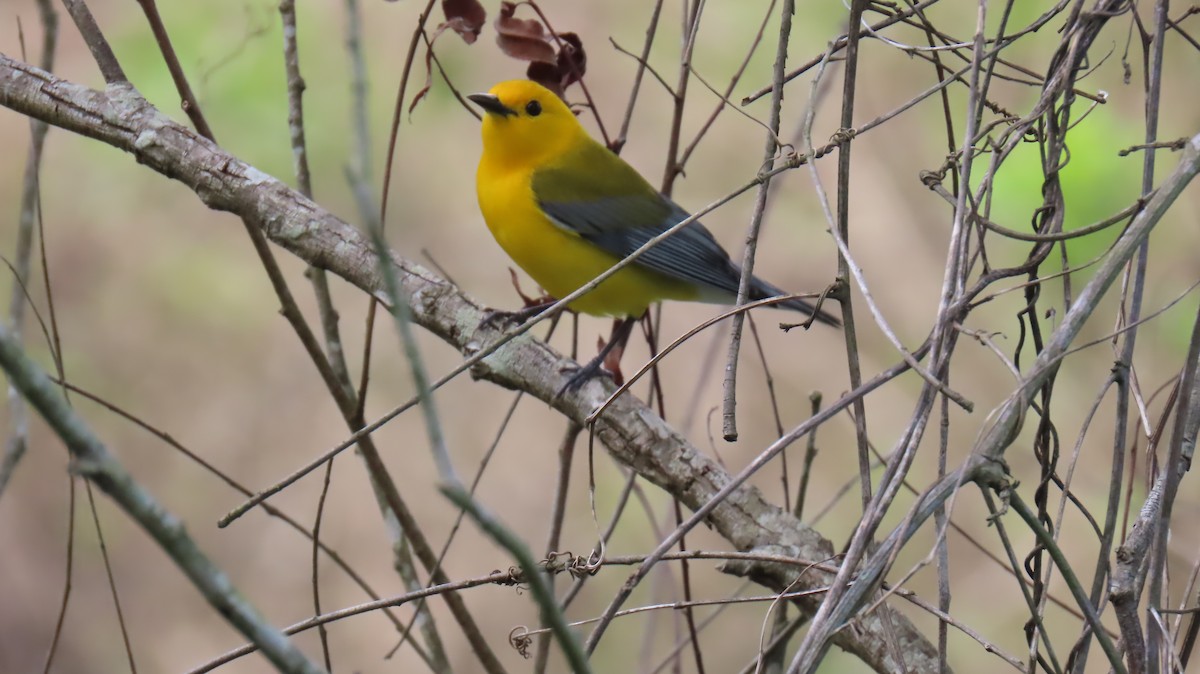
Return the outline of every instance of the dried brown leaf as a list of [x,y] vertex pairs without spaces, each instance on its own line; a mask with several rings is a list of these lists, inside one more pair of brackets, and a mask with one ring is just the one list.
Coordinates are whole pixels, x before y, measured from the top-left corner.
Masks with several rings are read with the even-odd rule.
[[586,70],[586,53],[583,48],[581,39],[574,32],[559,33],[560,47],[553,63],[541,62],[531,62],[527,70],[527,78],[541,84],[562,97],[567,87],[581,79]]
[[442,0],[442,7],[446,21],[439,26],[439,30],[446,28],[453,30],[468,44],[474,44],[486,22],[487,14],[486,10],[478,0]]
[[[417,106],[427,95],[431,89],[432,85],[432,60],[433,54],[432,41],[426,48],[425,65],[426,75],[424,84],[420,90],[415,94],[407,110],[410,116]],[[445,26],[442,26],[434,36],[434,40],[441,33]]]
[[516,4],[509,2],[502,2],[500,12],[495,22],[498,45],[505,54],[515,59],[534,62],[541,62],[552,65],[556,63],[556,52],[551,38],[537,19],[520,19],[515,17]]

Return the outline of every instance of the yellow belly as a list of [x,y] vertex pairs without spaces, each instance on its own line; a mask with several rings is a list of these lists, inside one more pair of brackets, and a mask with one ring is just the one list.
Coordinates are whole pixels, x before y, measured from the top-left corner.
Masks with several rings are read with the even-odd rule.
[[[500,180],[492,176],[478,184],[479,202],[484,219],[497,242],[514,261],[553,297],[562,298],[575,291],[618,262],[618,258],[554,224],[541,211],[531,190],[528,176],[512,174]],[[586,314],[612,316],[640,316],[650,304],[666,299],[696,300],[698,290],[691,284],[668,277],[634,263],[624,268],[570,305],[572,309]]]

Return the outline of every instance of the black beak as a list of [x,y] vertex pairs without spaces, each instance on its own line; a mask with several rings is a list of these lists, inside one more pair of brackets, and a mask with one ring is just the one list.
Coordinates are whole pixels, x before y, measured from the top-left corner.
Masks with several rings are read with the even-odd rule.
[[476,93],[467,95],[468,99],[475,103],[486,112],[504,117],[516,115],[517,113],[503,104],[497,96],[485,93]]

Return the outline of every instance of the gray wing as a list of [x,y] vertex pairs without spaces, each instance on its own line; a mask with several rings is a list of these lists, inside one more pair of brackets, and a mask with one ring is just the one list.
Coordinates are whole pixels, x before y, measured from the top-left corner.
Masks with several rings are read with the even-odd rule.
[[[656,193],[653,202],[645,196],[621,197],[606,196],[588,200],[562,202],[539,200],[543,211],[559,226],[579,236],[616,257],[624,258],[652,239],[690,216],[682,208]],[[735,295],[740,275],[738,269],[709,231],[698,222],[693,222],[644,253],[635,263],[671,277],[696,283],[714,290]]]

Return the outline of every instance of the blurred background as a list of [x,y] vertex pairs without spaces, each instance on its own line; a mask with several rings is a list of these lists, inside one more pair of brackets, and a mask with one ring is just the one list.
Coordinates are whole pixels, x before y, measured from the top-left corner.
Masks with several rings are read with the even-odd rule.
[[[41,176],[47,260],[68,380],[160,429],[251,490],[266,487],[344,439],[348,431],[286,321],[240,223],[109,146],[51,129]],[[850,244],[885,317],[907,347],[919,346],[936,314],[952,210],[920,182],[918,172],[940,168],[948,152],[940,101],[934,96],[854,142]],[[479,126],[435,73],[429,95],[401,120],[390,195],[388,239],[400,254],[438,268],[489,307],[517,307],[506,258],[482,225],[473,190]],[[244,499],[191,460],[127,421],[76,395],[72,403],[132,473],[176,516],[248,598],[279,626],[313,614],[310,542],[258,509],[224,530],[214,523]],[[293,185],[279,16],[275,2],[252,0],[160,1],[160,11],[219,144],[256,167]],[[59,441],[34,418],[30,449],[0,499],[0,672],[40,672],[53,637],[66,577],[70,498],[67,454]],[[154,543],[102,494],[97,507],[138,670],[184,672],[244,642],[205,602]],[[1129,49],[1130,82],[1123,81],[1129,20],[1107,26],[1083,88],[1109,97],[1072,131],[1065,230],[1088,225],[1131,205],[1140,192],[1142,156],[1115,153],[1143,141],[1142,61]],[[716,328],[692,340],[662,363],[668,420],[735,473],[778,436],[762,362],[749,340],[743,346],[739,385],[739,442],[720,441],[721,378],[728,333]],[[316,201],[353,224],[362,222],[345,176],[353,151],[346,7],[329,1],[297,3],[307,132]],[[522,399],[479,485],[478,497],[539,552],[545,544],[565,421],[538,401]],[[788,290],[819,292],[834,278],[837,257],[811,171],[804,167],[776,179],[754,269]],[[90,510],[81,487],[75,498],[74,570],[54,672],[120,672],[128,668]],[[540,4],[557,30],[578,32],[588,53],[587,83],[610,135],[620,126],[638,63],[609,44],[640,52],[653,4],[628,0],[584,3],[547,0]],[[822,326],[785,334],[774,327],[793,316],[762,310],[756,320],[785,430],[809,417],[812,391],[834,399],[849,388],[843,336]],[[362,463],[348,452],[335,462],[321,536],[384,597],[404,592]],[[1014,579],[955,533],[950,534],[955,616],[1007,652],[1023,657],[1025,610]],[[364,2],[363,48],[370,80],[371,181],[378,192],[396,89],[421,3]],[[753,179],[762,162],[763,129],[740,113],[726,109],[689,159],[673,198],[694,211]],[[845,415],[821,427],[805,518],[840,549],[860,513],[852,420]],[[443,543],[457,512],[439,493],[420,415],[410,411],[376,434],[388,465],[435,547]],[[1193,184],[1156,229],[1144,313],[1157,311],[1200,280],[1200,189]],[[494,441],[514,393],[463,376],[437,394],[450,447],[459,471],[471,476]],[[133,84],[165,113],[187,123],[138,3],[95,0],[89,3]],[[963,340],[950,381],[977,409],[950,411],[950,469],[962,462],[992,409],[1012,390],[1013,376],[989,348]],[[693,66],[711,86],[723,90],[745,55],[769,5],[758,1],[706,3]],[[1153,424],[1185,354],[1198,300],[1191,294],[1140,329],[1135,370]],[[933,67],[877,40],[864,41],[856,113],[858,126],[896,108],[935,82]],[[680,638],[680,615],[667,609],[617,620],[596,655],[597,672],[651,671]],[[422,671],[409,647],[385,661],[397,631],[376,612],[329,626],[334,668],[347,672]],[[490,21],[474,46],[447,31],[434,48],[454,87],[469,93],[524,74],[525,64],[503,56],[493,40],[497,3],[486,3]],[[1067,358],[1054,396],[1065,462],[1115,357],[1109,341]],[[671,126],[672,98],[647,75],[622,156],[659,184]],[[1160,138],[1191,136],[1200,126],[1196,84],[1200,53],[1174,37],[1167,46]],[[708,672],[736,672],[755,655],[767,603],[727,607],[703,636]],[[510,629],[539,622],[526,593],[487,585],[464,595],[510,672],[531,667],[504,642]],[[1038,147],[1020,148],[998,176],[992,219],[1024,232],[1042,199]],[[0,108],[0,253],[13,250],[29,120]],[[1111,393],[1081,444],[1073,491],[1099,517],[1106,497],[1112,440]],[[648,483],[619,524],[608,554],[645,554],[673,524],[670,501]],[[414,394],[394,330],[379,322],[366,415],[372,420]],[[910,418],[921,380],[910,373],[867,398],[867,424],[878,451],[889,452]],[[802,3],[792,37],[788,65],[816,58],[846,27],[840,3]],[[578,444],[561,549],[587,555],[597,534],[590,513],[585,439]],[[467,523],[458,533],[444,566],[451,580],[479,576],[513,562]],[[0,7],[0,53],[36,60],[41,32],[33,0],[6,0]],[[987,331],[1010,358],[1017,347],[1021,292],[1010,292],[972,312],[970,328]],[[358,291],[331,277],[352,374],[360,368],[367,301]],[[87,50],[62,10],[56,75],[93,87],[104,85]],[[666,2],[649,64],[673,87],[679,76],[681,7]],[[704,219],[739,259],[754,199],[749,192]],[[900,360],[856,295],[864,374],[869,377]],[[779,25],[775,10],[733,101],[769,84]],[[813,142],[822,146],[838,126],[842,72],[835,62],[817,100]],[[589,582],[569,619],[598,616],[629,571],[610,567]],[[322,486],[317,472],[272,499],[273,504],[311,527]],[[1076,509],[1068,509],[1061,537],[1088,584],[1096,541]],[[361,590],[323,557],[319,578],[324,611],[367,601]],[[1001,549],[976,492],[967,489],[955,503],[953,519],[995,552]],[[596,507],[602,528],[612,513],[625,476],[596,446]],[[694,77],[689,84],[681,137],[689,144],[720,100]],[[1053,22],[1008,54],[1039,74],[1060,40]],[[1002,671],[1004,664],[951,630],[951,665],[962,671]],[[743,585],[700,561],[691,567],[696,599],[722,599]],[[782,136],[795,139],[811,92],[813,71],[787,86]],[[679,568],[663,566],[626,606],[677,601]],[[456,672],[477,667],[441,600],[431,604]],[[719,309],[675,304],[663,308],[663,340],[672,340]],[[1014,474],[1030,491],[1037,478],[1031,423],[1006,455]],[[943,2],[929,17],[967,41],[975,30],[975,6]],[[1170,543],[1181,585],[1197,560],[1198,529],[1177,527]],[[294,292],[311,321],[317,316],[302,263],[276,249]],[[1019,116],[1036,100],[1038,88],[1000,81],[992,97]],[[419,343],[434,377],[457,365],[461,355],[428,334]],[[1101,254],[1119,233],[1112,229],[1064,247],[1075,267]],[[930,431],[909,480],[919,490],[936,479],[937,437]],[[1116,292],[1090,322],[1082,341],[1100,340],[1115,327]],[[1176,507],[1176,522],[1195,522],[1200,510],[1194,476],[1187,476]],[[934,537],[928,525],[896,564],[897,578],[928,555]],[[994,267],[1020,262],[1028,244],[996,238],[988,246]],[[1080,622],[1052,606],[1047,626],[1063,643],[1073,643]],[[579,353],[587,357],[609,322],[582,317]],[[935,603],[936,572],[929,565],[906,584]],[[767,497],[782,504],[780,473],[777,465],[755,478]],[[833,651],[823,672],[867,671],[855,658]],[[252,655],[221,668],[225,672],[269,672],[267,661]],[[729,549],[716,534],[699,530],[687,538],[692,548]],[[836,152],[814,167],[832,200]],[[1063,307],[1063,282],[1045,283],[1041,307]],[[30,320],[25,344],[49,366],[45,341]],[[1145,492],[1146,458],[1139,456],[1133,481],[1134,512]],[[424,46],[414,65],[405,107],[425,80]],[[964,87],[950,87],[957,131],[966,119]],[[627,374],[648,357],[637,336],[625,360]],[[936,621],[904,604],[902,608],[935,640]],[[1017,4],[1011,22],[1024,26],[1043,9]],[[320,657],[315,631],[296,639],[311,656]],[[48,300],[40,280],[29,289],[44,317]],[[1159,178],[1176,166],[1175,153],[1159,152]],[[924,44],[917,30],[893,30],[889,38]],[[799,444],[789,450],[793,485],[803,451]],[[1032,540],[1016,528],[1017,555],[1028,552]],[[743,111],[765,121],[766,97]],[[553,344],[570,352],[569,329],[560,329]],[[1086,269],[1070,277],[1076,295],[1090,276]],[[1056,573],[1052,592],[1070,601]],[[1062,267],[1056,251],[1043,271]],[[6,407],[0,430],[12,432]],[[1095,652],[1091,670],[1107,670]]]

